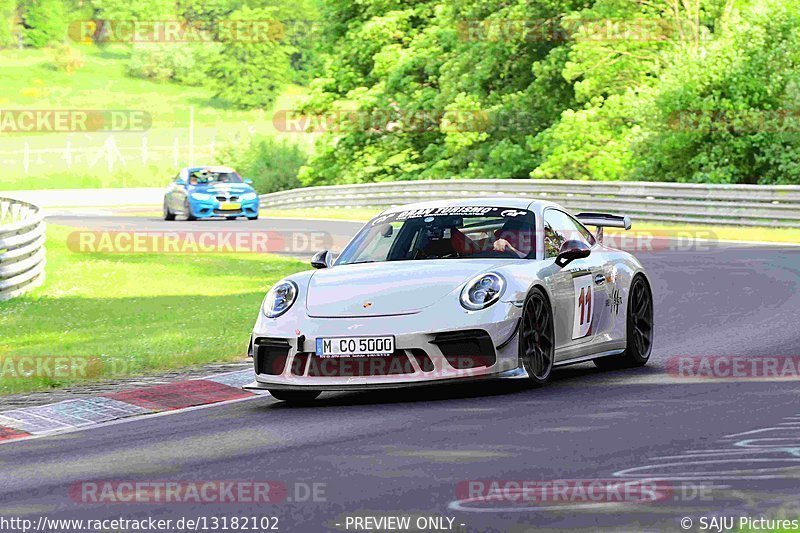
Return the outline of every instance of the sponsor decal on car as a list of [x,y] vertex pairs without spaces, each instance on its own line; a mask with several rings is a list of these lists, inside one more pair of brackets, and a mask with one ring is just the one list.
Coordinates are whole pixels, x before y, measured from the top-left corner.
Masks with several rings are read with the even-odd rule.
[[623,301],[623,299],[620,295],[619,289],[614,289],[611,295],[606,301],[606,307],[610,307],[613,314],[618,315],[619,311],[619,308]]

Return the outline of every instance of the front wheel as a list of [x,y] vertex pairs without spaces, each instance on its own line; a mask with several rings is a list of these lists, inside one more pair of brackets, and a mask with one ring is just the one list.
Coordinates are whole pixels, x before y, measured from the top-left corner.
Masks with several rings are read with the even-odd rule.
[[652,351],[653,341],[653,302],[651,289],[644,275],[637,275],[631,284],[627,309],[627,343],[625,351],[620,355],[601,358],[594,361],[597,367],[603,369],[614,369],[638,367],[644,366],[648,361]]
[[163,217],[165,221],[174,221],[176,217],[176,216],[169,208],[167,200],[165,198],[163,206]]
[[254,216],[247,216],[247,219],[252,221],[257,220],[259,219],[259,215],[257,214]]
[[193,214],[191,210],[191,206],[188,199],[186,199],[184,203],[184,210],[185,216],[187,221],[193,221],[197,220],[195,216]]
[[535,288],[528,296],[525,301],[521,320],[519,342],[519,356],[527,373],[530,383],[535,386],[542,386],[549,380],[553,366],[555,350],[555,340],[553,314],[551,306],[541,289]]
[[304,404],[312,402],[321,394],[321,391],[302,391],[280,390],[269,390],[269,392],[275,399],[294,404]]

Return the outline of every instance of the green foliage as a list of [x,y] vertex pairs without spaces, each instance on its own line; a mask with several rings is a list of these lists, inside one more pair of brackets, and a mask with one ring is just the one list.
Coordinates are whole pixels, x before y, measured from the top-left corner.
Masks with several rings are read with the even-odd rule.
[[220,164],[231,165],[242,175],[253,180],[255,189],[262,194],[300,187],[300,183],[297,176],[300,168],[306,163],[307,155],[300,147],[286,140],[279,140],[273,137],[260,136],[252,139],[247,143],[235,142],[224,149],[217,159]]
[[53,47],[51,54],[52,54],[51,66],[56,70],[70,74],[84,67],[84,60],[80,51],[74,47],[64,42]]
[[800,27],[800,6],[776,1],[763,2],[734,16],[718,33],[717,38],[696,55],[682,57],[680,62],[665,70],[662,83],[652,102],[645,133],[634,149],[636,163],[633,175],[643,179],[721,183],[800,183]]
[[143,21],[170,20],[175,18],[175,4],[173,0],[89,0],[88,4],[92,10],[91,18],[95,20],[130,21],[136,20]]
[[0,0],[0,48],[9,47],[16,44],[16,39],[14,33],[14,27],[16,16],[16,10],[17,4],[16,0]]
[[[290,79],[290,47],[274,38],[241,38],[232,33],[227,33],[220,36],[222,42],[219,55],[211,64],[208,72],[217,96],[232,103],[240,108],[266,108],[271,106],[280,92]],[[275,9],[260,8],[256,9],[245,7],[231,14],[230,20],[255,21],[265,21],[276,20]]]
[[[326,67],[313,83],[309,111],[353,110],[361,116],[384,117],[361,128],[345,122],[318,141],[313,158],[300,175],[304,185],[457,177],[486,178],[630,179],[738,183],[800,183],[798,55],[799,6],[778,0],[657,0],[649,3],[626,0],[548,0],[509,2],[498,0],[422,0],[411,3],[383,0],[332,0],[324,4]],[[454,128],[448,113],[482,118],[470,126]],[[413,128],[413,118],[423,112],[438,118]]]
[[24,31],[23,38],[25,45],[37,48],[41,48],[53,43],[60,42],[65,40],[67,24],[65,6],[63,0],[25,0],[21,7]]
[[214,61],[218,60],[219,50],[217,43],[176,43],[134,45],[131,58],[127,66],[127,72],[129,76],[160,81],[170,81],[191,86],[200,86],[205,83],[209,65]]

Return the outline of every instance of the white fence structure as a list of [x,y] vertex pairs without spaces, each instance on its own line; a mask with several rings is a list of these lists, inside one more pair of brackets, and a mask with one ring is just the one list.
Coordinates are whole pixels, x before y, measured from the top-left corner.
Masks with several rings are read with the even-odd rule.
[[0,301],[6,300],[21,294],[39,285],[44,281],[45,271],[45,224],[40,209],[35,205],[15,199],[0,198]]
[[21,175],[35,175],[41,168],[80,169],[95,169],[111,172],[129,167],[143,168],[150,164],[170,166],[177,170],[188,161],[214,161],[219,150],[214,139],[208,144],[186,144],[176,135],[170,145],[149,145],[147,136],[142,136],[138,145],[119,144],[113,134],[96,146],[75,146],[69,138],[61,146],[31,147],[29,142],[24,142],[19,148],[8,150],[0,150],[0,162],[5,168]]
[[426,200],[486,197],[519,196],[557,202],[574,212],[597,211],[626,214],[637,220],[661,222],[717,224],[781,227],[800,227],[800,186],[720,185],[713,185],[649,182],[596,182],[565,180],[455,180],[386,182],[365,184],[312,187],[278,192],[261,196],[261,206],[267,208],[370,207],[380,208]]

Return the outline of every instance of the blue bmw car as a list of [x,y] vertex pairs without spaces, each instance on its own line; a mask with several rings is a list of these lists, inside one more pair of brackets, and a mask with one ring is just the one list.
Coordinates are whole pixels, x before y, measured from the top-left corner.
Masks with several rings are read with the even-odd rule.
[[259,198],[252,185],[252,180],[242,178],[236,171],[228,167],[218,166],[184,167],[170,184],[165,193],[163,208],[164,220],[172,221],[180,214],[188,220],[195,220],[203,218],[224,217],[230,220],[240,217],[245,217],[250,220],[257,220],[259,216]]

